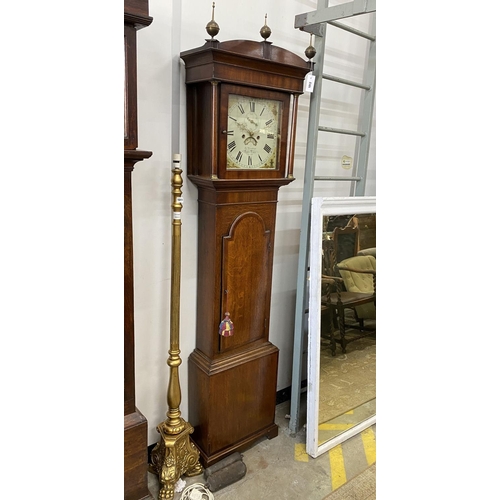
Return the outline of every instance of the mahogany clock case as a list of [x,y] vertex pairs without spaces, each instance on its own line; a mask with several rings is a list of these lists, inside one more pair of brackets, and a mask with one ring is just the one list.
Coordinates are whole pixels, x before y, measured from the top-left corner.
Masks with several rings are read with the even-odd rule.
[[[199,187],[199,228],[197,325],[196,348],[189,358],[189,410],[190,420],[195,429],[193,437],[200,450],[202,463],[208,466],[234,451],[243,451],[245,446],[262,436],[275,437],[278,430],[274,423],[278,361],[278,350],[268,339],[275,222],[278,187],[258,190],[226,190],[219,192]],[[226,312],[230,312],[234,325],[234,335],[227,337],[219,336],[218,327]]]
[[[304,78],[311,66],[291,52],[266,42],[239,40],[224,42],[209,39],[204,46],[181,53],[186,69],[187,147],[187,170],[189,179],[198,186],[198,275],[197,288],[196,347],[189,357],[189,419],[194,428],[193,439],[200,451],[200,462],[206,467],[236,451],[242,451],[262,436],[275,437],[279,430],[274,421],[275,413],[279,349],[269,341],[269,330],[276,212],[279,187],[294,181],[290,167],[293,155],[298,95],[302,93]],[[260,168],[250,168],[243,158],[239,169],[231,162],[228,130],[254,137],[256,143],[272,132],[261,119],[251,133],[244,127],[229,129],[228,110],[231,96],[241,96],[248,107],[255,101],[255,109],[240,110],[242,114],[259,110],[264,114],[266,102],[278,109],[274,116],[279,122],[279,140],[258,143],[261,148],[271,144],[276,148],[275,168],[268,168],[263,154]],[[217,330],[227,311],[234,324],[234,335],[222,338]],[[256,153],[250,148],[240,151],[249,157]],[[257,132],[264,136],[257,140]]]

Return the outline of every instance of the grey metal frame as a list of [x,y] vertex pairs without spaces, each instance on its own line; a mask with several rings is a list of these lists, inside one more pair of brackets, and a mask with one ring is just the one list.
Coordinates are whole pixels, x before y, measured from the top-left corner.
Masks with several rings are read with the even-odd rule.
[[[314,34],[316,53],[313,73],[315,77],[315,88],[310,101],[304,182],[298,267],[294,338],[289,429],[293,435],[298,431],[303,363],[303,358],[306,353],[303,347],[308,344],[303,340],[307,333],[307,323],[306,318],[309,250],[311,223],[311,203],[314,193],[314,182],[323,180],[346,181],[351,182],[351,196],[363,196],[366,188],[366,172],[370,144],[375,90],[375,37],[334,21],[376,11],[376,0],[355,0],[344,4],[328,7],[329,0],[318,0],[316,11],[300,14],[295,17],[295,28]],[[326,23],[369,40],[370,44],[364,84],[360,84],[333,76],[323,74],[324,58],[326,43]],[[319,126],[322,84],[323,79],[357,87],[365,91],[361,104],[358,123],[358,131],[352,131]],[[357,136],[354,162],[355,168],[351,177],[315,177],[318,131],[332,133],[347,134]]]

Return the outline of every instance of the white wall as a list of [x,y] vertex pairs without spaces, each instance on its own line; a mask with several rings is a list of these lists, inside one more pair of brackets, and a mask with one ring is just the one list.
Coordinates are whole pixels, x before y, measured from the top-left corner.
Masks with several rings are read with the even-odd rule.
[[[150,14],[154,19],[150,26],[138,32],[138,78],[139,148],[152,151],[153,157],[137,165],[133,175],[133,209],[135,294],[136,404],[149,422],[148,444],[157,443],[158,437],[155,427],[165,419],[168,369],[171,257],[171,157],[178,152],[186,159],[185,114],[185,89],[179,52],[203,45],[208,36],[204,28],[211,17],[212,0],[193,0],[189,2],[150,0]],[[300,99],[294,173],[297,180],[280,189],[276,225],[273,289],[271,302],[270,341],[280,349],[278,377],[278,390],[291,386],[295,299],[309,99],[306,93]],[[270,41],[305,58],[304,51],[309,44],[309,35],[294,28],[295,15],[316,9],[316,2],[306,0],[280,1],[255,0],[249,1],[217,0],[215,18],[220,27],[217,40],[241,39],[262,40],[259,34],[266,12],[272,33]],[[187,179],[185,162],[183,190],[180,324],[182,364],[180,370],[182,397],[181,410],[184,418],[189,419],[187,404],[187,359],[195,346],[197,209],[197,189]],[[329,26],[327,35],[326,72],[361,82],[367,45],[366,41]],[[323,85],[324,103],[328,106],[321,124],[356,130],[360,92],[326,81]],[[325,138],[320,136],[317,173],[321,175],[328,166],[330,175],[346,175],[339,165],[342,155],[354,156],[354,139],[329,135]],[[349,195],[349,185],[321,186],[316,193],[322,196]],[[345,22],[365,31],[374,32],[374,15],[360,17]],[[375,149],[372,145],[366,195],[375,195]],[[372,131],[372,144],[376,138]]]

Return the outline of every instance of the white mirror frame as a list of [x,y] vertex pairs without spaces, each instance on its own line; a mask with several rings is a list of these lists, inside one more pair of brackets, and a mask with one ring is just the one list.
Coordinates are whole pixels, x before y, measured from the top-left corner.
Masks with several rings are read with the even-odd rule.
[[374,424],[377,416],[372,416],[322,444],[318,443],[318,437],[320,354],[321,308],[321,278],[323,222],[323,216],[376,213],[376,197],[338,197],[334,198],[320,197],[313,197],[311,209],[310,267],[309,315],[308,320],[308,366],[306,451],[311,457],[315,458]]

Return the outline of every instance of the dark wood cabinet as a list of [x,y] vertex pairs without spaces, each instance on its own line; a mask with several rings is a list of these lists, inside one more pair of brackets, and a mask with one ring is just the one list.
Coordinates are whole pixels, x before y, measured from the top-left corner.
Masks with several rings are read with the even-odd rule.
[[148,2],[141,0],[126,0],[124,6],[125,10],[124,23],[124,62],[125,66],[124,99],[124,496],[125,500],[139,500],[152,498],[148,489],[147,480],[148,457],[147,448],[147,418],[136,408],[135,393],[134,330],[134,294],[132,216],[132,174],[135,164],[151,156],[151,152],[138,150],[137,113],[136,31],[152,22],[152,18],[148,16]]
[[[302,94],[304,78],[310,68],[309,64],[293,53],[264,41],[237,40],[222,42],[211,39],[203,46],[180,54],[186,67],[187,103],[187,176],[198,187],[198,256],[196,348],[189,358],[189,419],[194,428],[193,439],[200,450],[200,462],[207,467],[235,451],[241,451],[263,436],[275,437],[279,430],[274,421],[279,350],[269,340],[269,330],[276,212],[279,188],[293,181],[293,160],[298,96]],[[231,337],[219,335],[219,326],[228,312],[234,326]]]

